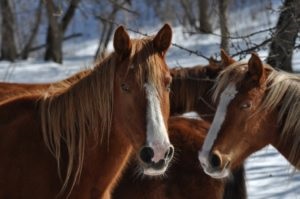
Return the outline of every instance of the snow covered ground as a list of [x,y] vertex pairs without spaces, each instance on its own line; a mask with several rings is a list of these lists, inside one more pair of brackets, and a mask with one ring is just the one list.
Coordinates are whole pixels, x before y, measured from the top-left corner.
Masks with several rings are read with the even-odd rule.
[[[247,184],[249,199],[300,199],[300,172],[294,170],[284,158],[272,147],[269,146],[253,155],[246,161]],[[30,59],[26,61],[18,61],[14,63],[0,61],[0,81],[17,82],[51,82],[60,80],[80,70],[91,66],[98,42],[95,38],[88,39],[90,40],[73,43],[68,42],[64,49],[65,55],[63,64],[61,65],[51,62],[47,62],[37,59]],[[211,35],[196,35],[190,36],[182,34],[182,30],[179,26],[174,29],[174,35],[173,42],[192,49],[199,49],[208,56],[219,52],[219,38]],[[170,67],[177,66],[192,66],[198,64],[204,64],[208,63],[204,59],[188,53],[172,46],[168,54],[167,61]],[[255,26],[256,28],[261,26],[254,23],[250,21],[240,25],[236,29],[250,28]],[[298,52],[294,57],[293,63],[295,69],[300,69],[300,56]],[[267,54],[267,50],[259,52],[261,57],[265,58]],[[156,32],[159,27],[154,27],[151,31]],[[264,38],[256,36],[256,41]],[[233,24],[232,26],[238,26]]]

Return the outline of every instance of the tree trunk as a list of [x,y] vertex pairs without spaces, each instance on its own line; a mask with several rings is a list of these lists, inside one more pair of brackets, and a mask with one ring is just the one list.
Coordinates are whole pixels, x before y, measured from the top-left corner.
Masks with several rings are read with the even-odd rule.
[[42,5],[42,0],[40,0],[39,7],[37,9],[36,13],[36,17],[34,25],[33,25],[31,33],[28,40],[23,49],[21,53],[21,58],[23,59],[27,59],[29,55],[30,51],[31,48],[34,40],[38,32],[42,17],[42,10],[43,6]]
[[76,9],[77,8],[80,1],[81,0],[71,0],[70,5],[69,3],[68,11],[67,9],[66,13],[62,19],[61,24],[62,29],[63,33],[65,33],[67,29],[67,28],[74,16]]
[[2,17],[2,29],[1,27],[2,40],[1,45],[2,43],[1,50],[1,59],[4,60],[14,61],[17,57],[17,50],[15,42],[14,30],[15,22],[13,13],[11,9],[10,2],[9,0],[1,0],[0,6]]
[[55,12],[57,9],[55,5],[52,0],[46,0],[45,2],[47,10],[47,14],[49,22],[49,24],[46,41],[47,45],[45,55],[45,60],[53,60],[53,61],[58,63],[62,63],[63,56],[62,51],[62,46],[64,33],[66,32],[67,28],[71,21],[75,13],[75,11],[80,1],[81,0],[71,0],[71,1],[67,10],[64,16],[63,17],[61,22],[58,21],[57,16],[55,16]]
[[271,42],[269,54],[267,59],[267,63],[274,67],[279,68],[286,71],[292,72],[292,61],[293,51],[295,43],[299,29],[300,23],[300,0],[285,0],[283,7],[281,8],[281,12],[277,23],[276,30]]
[[199,16],[199,31],[203,33],[212,33],[212,29],[211,25],[209,21],[208,11],[209,3],[208,5],[208,0],[198,0]]
[[190,5],[191,4],[189,0],[180,0],[181,5],[184,11],[184,13],[188,22],[188,23],[190,27],[190,28],[195,29],[196,29],[196,20],[194,16],[191,8]]
[[221,43],[220,47],[226,51],[228,54],[229,52],[229,33],[227,21],[227,16],[228,0],[218,0],[219,14],[219,19],[221,34]]
[[123,0],[125,1],[118,2],[114,2],[112,5],[113,7],[111,12],[107,18],[104,18],[100,16],[96,17],[99,18],[102,24],[101,36],[100,37],[99,44],[94,57],[94,60],[100,60],[106,56],[107,52],[106,52],[108,44],[110,40],[113,33],[114,24],[110,22],[115,20],[117,15],[118,11],[120,11],[125,4],[128,3],[128,0]]
[[47,0],[45,2],[49,24],[48,30],[47,33],[47,38],[46,40],[47,46],[45,54],[45,59],[46,61],[51,60],[58,63],[62,63],[62,33],[61,28],[56,16],[55,15],[56,10],[57,10],[52,0]]

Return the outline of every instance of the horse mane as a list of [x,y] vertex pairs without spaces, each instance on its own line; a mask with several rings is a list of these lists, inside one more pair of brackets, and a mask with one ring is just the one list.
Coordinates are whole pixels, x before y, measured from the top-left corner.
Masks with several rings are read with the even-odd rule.
[[[59,175],[62,179],[61,171],[62,155],[63,146],[68,154],[67,168],[61,193],[65,190],[72,175],[74,175],[71,186],[72,188],[82,169],[85,147],[85,143],[88,135],[92,133],[97,141],[98,136],[97,131],[104,132],[104,129],[110,129],[112,114],[112,92],[113,88],[112,79],[114,79],[115,64],[110,63],[115,60],[107,57],[107,60],[97,64],[93,71],[97,70],[96,74],[92,72],[89,76],[84,77],[73,85],[70,81],[63,82],[55,87],[49,88],[50,92],[46,92],[40,103],[41,108],[40,110],[42,126],[43,139],[47,147],[54,156],[57,162]],[[91,94],[94,94],[94,97],[98,100],[90,100]],[[103,129],[98,129],[100,125]],[[100,117],[102,121],[98,121]]]
[[82,79],[84,77],[88,75],[93,70],[89,68],[90,69],[83,70],[74,74],[75,75],[72,75],[66,79],[63,80],[58,82],[52,83],[51,84],[50,88],[55,90],[52,91],[55,92],[56,92],[57,89],[63,89],[68,88],[68,87]]
[[[289,134],[294,136],[294,141],[290,155],[291,160],[296,161],[296,165],[300,164],[300,160],[297,159],[297,156],[300,150],[300,105],[299,101],[300,97],[300,76],[282,71],[278,71],[273,68],[268,64],[264,64],[265,71],[267,71],[266,91],[264,95],[261,103],[258,108],[257,112],[270,112],[277,109],[278,110],[278,124],[280,124],[282,128],[281,131],[281,141],[285,142]],[[225,85],[227,85],[232,82],[240,82],[244,77],[247,71],[248,63],[238,62],[231,65],[221,72],[215,85],[215,90],[213,96],[213,100],[216,101],[221,92],[225,89]]]
[[281,71],[272,70],[267,79],[268,90],[263,100],[262,105],[262,110],[273,110],[277,107],[279,107],[278,119],[278,123],[282,126],[281,133],[281,141],[286,143],[286,139],[289,135],[288,134],[292,135],[294,137],[294,141],[291,147],[291,151],[289,155],[292,161],[296,161],[296,165],[300,165],[300,160],[296,158],[299,157],[300,145],[300,101],[299,103],[300,95],[300,76]]
[[[172,81],[170,97],[172,105],[171,107],[180,107],[184,104],[183,111],[187,110],[191,110],[194,106],[199,100],[206,102],[204,99],[199,99],[206,91],[206,87],[202,84],[209,83],[216,81],[212,79],[206,74],[207,66],[198,65],[191,68],[187,68],[177,67],[173,68],[170,70],[172,77],[173,81]],[[208,106],[212,106],[208,103],[207,101]]]
[[[63,185],[60,194],[69,186],[71,192],[77,180],[79,180],[83,165],[87,139],[91,135],[95,141],[95,145],[99,144],[99,138],[101,145],[106,139],[108,148],[109,136],[112,126],[114,95],[114,81],[116,71],[121,63],[121,57],[114,52],[100,62],[85,76],[75,83],[69,82],[64,82],[59,86],[46,93],[40,101],[40,109],[43,139],[47,147],[54,156],[57,162],[59,176],[63,179]],[[162,74],[160,69],[161,57],[155,54],[155,50],[152,43],[152,36],[137,40],[131,40],[132,46],[129,66],[120,66],[121,67],[127,67],[127,72],[125,75],[133,71],[141,89],[147,81],[153,83],[155,87],[161,87]],[[64,176],[61,175],[61,167],[63,163],[66,168],[66,172]],[[62,157],[64,150],[67,154],[67,163],[63,162]]]

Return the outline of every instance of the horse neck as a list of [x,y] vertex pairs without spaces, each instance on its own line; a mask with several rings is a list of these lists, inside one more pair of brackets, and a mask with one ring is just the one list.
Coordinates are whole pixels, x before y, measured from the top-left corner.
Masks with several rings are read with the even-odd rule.
[[285,132],[283,136],[283,134],[282,127],[279,127],[274,131],[278,133],[277,134],[276,138],[272,143],[273,146],[290,162],[295,168],[299,170],[300,168],[300,155],[299,157],[300,151],[300,136],[298,135],[294,132]]
[[208,129],[210,124],[203,120],[193,119],[189,119],[181,117],[172,117],[169,121],[169,136],[171,141],[175,148],[179,150],[180,156],[180,162],[185,162],[185,164],[179,166],[185,168],[190,167],[195,168],[195,165],[199,170],[198,163],[197,155],[199,148],[201,148]]
[[[96,147],[90,146],[86,149],[85,160],[78,187],[87,187],[93,194],[96,198],[103,198],[110,197],[112,191],[115,187],[118,181],[122,174],[122,172],[126,167],[128,161],[132,155],[133,148],[129,141],[124,134],[113,122],[112,129],[110,135],[110,140],[109,145],[97,145]],[[93,143],[93,139],[91,137],[90,143]]]

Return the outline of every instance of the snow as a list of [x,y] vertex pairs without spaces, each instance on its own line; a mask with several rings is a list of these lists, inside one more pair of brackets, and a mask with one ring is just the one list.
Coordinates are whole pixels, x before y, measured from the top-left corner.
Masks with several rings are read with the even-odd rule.
[[[246,162],[247,186],[249,199],[300,199],[300,175],[299,171],[295,171],[292,167],[273,147],[269,146],[248,157]],[[4,61],[0,62],[0,81],[15,82],[34,82],[38,83],[45,82],[52,82],[60,80],[69,76],[80,70],[90,67],[92,64],[95,52],[99,41],[94,37],[90,37],[86,40],[82,40],[74,42],[68,42],[64,47],[65,57],[62,65],[51,62],[45,62],[40,59],[32,58],[26,61],[17,61],[13,63]],[[184,34],[181,27],[174,27],[174,33],[173,42],[193,50],[199,50],[207,56],[215,55],[219,53],[219,37],[211,35],[190,35]],[[204,59],[181,50],[175,47],[171,47],[167,57],[167,62],[170,67],[179,66],[193,66],[199,64],[204,64],[208,63]],[[249,19],[241,24],[232,24],[231,32],[239,32],[239,34],[243,34],[252,29],[258,30],[273,26],[278,16],[271,16],[273,23],[259,23],[259,20]],[[294,69],[300,70],[300,56],[297,52],[293,58]],[[153,33],[157,31],[159,27],[146,27],[140,31]],[[263,50],[258,53],[264,59],[267,55],[267,50]],[[255,41],[259,41],[263,39],[265,35],[255,36]],[[256,15],[256,18],[260,19],[265,16]],[[240,16],[231,15],[232,18]],[[109,49],[113,49],[111,43]]]

